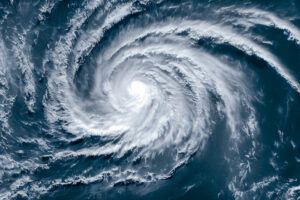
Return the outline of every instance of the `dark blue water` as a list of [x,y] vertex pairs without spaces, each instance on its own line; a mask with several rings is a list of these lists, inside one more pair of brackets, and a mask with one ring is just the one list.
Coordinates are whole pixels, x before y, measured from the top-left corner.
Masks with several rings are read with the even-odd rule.
[[283,199],[300,200],[300,2],[296,0],[274,1],[232,1],[162,0],[158,1],[144,0],[131,1],[127,0],[41,0],[37,1],[21,0],[1,0],[0,5],[0,199],[189,199],[222,200]]

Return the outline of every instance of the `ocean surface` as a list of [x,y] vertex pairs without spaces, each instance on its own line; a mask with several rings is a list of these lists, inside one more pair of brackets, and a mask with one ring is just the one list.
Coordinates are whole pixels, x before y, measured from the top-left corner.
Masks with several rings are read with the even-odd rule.
[[296,0],[244,0],[52,0],[0,0],[0,200],[35,200],[39,199],[84,200],[136,199],[156,200],[300,200],[300,1]]

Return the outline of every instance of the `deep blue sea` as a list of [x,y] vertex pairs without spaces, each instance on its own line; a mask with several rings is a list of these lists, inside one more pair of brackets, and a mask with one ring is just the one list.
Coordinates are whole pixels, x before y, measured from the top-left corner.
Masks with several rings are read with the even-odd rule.
[[156,0],[0,0],[0,200],[141,200],[300,200],[300,0]]

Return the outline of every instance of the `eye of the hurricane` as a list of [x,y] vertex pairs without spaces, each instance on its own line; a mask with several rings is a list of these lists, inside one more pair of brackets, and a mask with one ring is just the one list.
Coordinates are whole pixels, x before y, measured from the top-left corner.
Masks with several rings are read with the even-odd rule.
[[132,99],[131,106],[134,106],[139,107],[143,105],[146,101],[148,98],[149,89],[147,88],[146,84],[140,81],[135,80],[131,82],[129,88],[128,87],[128,92]]

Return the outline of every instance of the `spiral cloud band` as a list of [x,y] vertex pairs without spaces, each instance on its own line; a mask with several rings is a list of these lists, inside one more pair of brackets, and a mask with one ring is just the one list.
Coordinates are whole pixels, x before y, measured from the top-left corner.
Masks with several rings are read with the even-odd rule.
[[[267,124],[272,118],[272,111],[268,111],[267,98],[279,98],[269,88],[273,86],[266,77],[274,78],[273,84],[288,100],[287,110],[299,109],[299,70],[285,58],[285,54],[278,54],[276,47],[282,45],[267,31],[274,31],[295,53],[289,57],[299,62],[299,57],[300,31],[287,17],[283,18],[249,2],[244,5],[186,1],[123,1],[83,0],[79,1],[43,1],[30,5],[25,1],[1,3],[0,78],[1,126],[0,183],[7,185],[0,187],[0,199],[34,199],[55,197],[63,187],[91,186],[85,196],[92,194],[101,199],[96,191],[106,192],[125,187],[146,185],[149,191],[131,192],[142,196],[157,191],[155,184],[168,184],[172,179],[198,161],[204,169],[207,162],[201,161],[222,153],[222,159],[217,161],[224,167],[224,171],[218,173],[229,175],[222,180],[226,186],[215,186],[214,196],[229,199],[253,199],[257,198],[276,199],[296,199],[299,194],[299,174],[292,174],[289,178],[283,177],[279,151],[288,145],[296,153],[299,143],[295,136],[284,134],[284,127],[292,127],[299,132],[299,114],[289,121],[288,110],[284,121],[289,125],[278,125],[278,138],[268,144],[264,144],[266,133],[275,132]],[[254,174],[259,172],[258,163],[266,164],[274,172],[261,176]],[[183,187],[186,193],[198,187],[196,183]],[[259,156],[269,149],[273,152],[264,159]],[[300,164],[300,155],[296,154],[293,162]],[[22,17],[30,22],[24,26],[21,21]],[[280,106],[278,113],[285,113]],[[8,152],[14,147],[14,152]],[[292,165],[287,161],[286,166]]]

